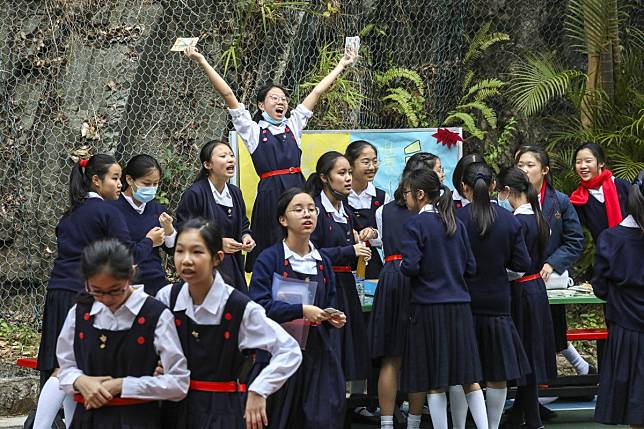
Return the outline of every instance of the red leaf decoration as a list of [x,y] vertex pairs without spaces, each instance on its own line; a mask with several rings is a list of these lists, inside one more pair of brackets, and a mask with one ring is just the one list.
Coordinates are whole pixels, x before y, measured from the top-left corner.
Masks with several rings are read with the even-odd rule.
[[445,128],[438,128],[436,133],[431,136],[436,138],[437,142],[447,146],[449,150],[451,147],[456,145],[458,141],[463,141],[460,135]]

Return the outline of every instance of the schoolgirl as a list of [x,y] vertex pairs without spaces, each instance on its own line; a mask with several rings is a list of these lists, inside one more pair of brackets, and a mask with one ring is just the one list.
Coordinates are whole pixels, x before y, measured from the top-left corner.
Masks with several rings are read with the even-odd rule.
[[[383,190],[374,186],[373,181],[378,170],[379,164],[377,148],[369,142],[362,140],[358,140],[349,144],[345,151],[345,156],[352,167],[352,188],[347,200],[347,207],[353,214],[356,224],[356,230],[367,232],[371,229],[376,238],[365,242],[368,246],[378,248],[382,246],[382,241],[378,233],[376,224],[375,213],[378,208],[391,201],[391,197]],[[377,279],[383,265],[382,259],[377,251],[373,251],[372,256],[366,268],[365,279]],[[365,241],[364,237],[359,237],[361,241]]]
[[[532,372],[527,357],[511,316],[511,284],[508,280],[506,269],[518,272],[526,272],[531,264],[521,228],[521,223],[508,211],[490,201],[490,192],[494,185],[493,172],[485,162],[468,164],[462,175],[463,196],[471,203],[455,212],[467,230],[477,269],[475,275],[466,279],[471,299],[471,304],[484,379],[486,383],[486,404],[489,429],[499,428],[507,393],[507,381],[518,379]],[[450,396],[454,428],[465,426],[467,407],[458,407],[455,394]],[[461,409],[461,415],[455,417],[455,411]],[[461,402],[465,403],[465,398],[461,398]]]
[[633,428],[644,428],[644,325],[644,230],[644,169],[638,175],[631,187],[628,202],[628,215],[619,225],[606,230],[598,236],[592,284],[595,294],[606,301],[606,317],[609,333],[607,344],[604,351],[600,375],[598,396],[595,411],[595,420],[605,424],[626,424]]
[[[360,298],[357,291],[355,278],[352,272],[356,265],[358,256],[368,259],[371,255],[371,251],[368,247],[356,242],[355,222],[350,212],[345,211],[344,203],[351,190],[351,169],[348,161],[340,152],[331,151],[324,154],[318,159],[315,172],[311,174],[306,183],[306,190],[314,196],[315,203],[320,211],[315,229],[311,237],[314,246],[330,259],[333,266],[337,296],[337,308],[347,315],[347,323],[341,331],[342,362],[345,379],[349,381],[366,379],[370,368],[369,359],[368,343]],[[368,240],[376,238],[372,231],[366,231],[363,236]]]
[[195,47],[190,47],[185,50],[185,55],[203,68],[216,91],[223,97],[229,109],[235,129],[251,155],[254,167],[260,179],[251,218],[251,224],[256,236],[257,247],[248,256],[246,262],[246,270],[250,272],[257,255],[263,250],[281,239],[281,228],[275,221],[276,202],[283,191],[292,187],[303,187],[304,181],[301,171],[301,135],[320,98],[331,86],[336,79],[355,59],[355,53],[346,54],[331,72],[315,86],[311,93],[292,111],[290,117],[286,118],[289,105],[289,98],[285,88],[277,84],[268,84],[260,89],[256,99],[258,110],[254,118],[238,100],[232,90],[219,74],[210,66],[202,54]]
[[[300,365],[302,356],[297,342],[273,321],[267,318],[263,308],[249,299],[245,294],[225,283],[217,269],[223,257],[221,230],[215,222],[197,218],[187,221],[179,227],[174,257],[175,267],[183,282],[168,286],[159,291],[157,298],[174,312],[175,324],[191,373],[190,389],[187,398],[181,402],[164,404],[164,426],[169,428],[212,429],[260,429],[269,423],[266,414],[266,398],[278,390]],[[246,356],[241,352],[252,349],[263,350],[273,355],[270,362],[248,387],[240,379]],[[244,411],[243,392],[248,392]]]
[[[546,259],[540,273],[546,284],[554,274],[561,275],[567,271],[571,272],[573,264],[582,255],[584,238],[582,228],[575,210],[568,197],[554,188],[550,169],[549,158],[544,148],[539,145],[521,146],[515,155],[515,163],[517,167],[524,171],[535,189],[539,191],[539,201],[541,205],[543,215],[550,229],[550,234],[546,251]],[[565,305],[550,305],[553,322],[556,348],[573,366],[578,374],[583,375],[596,371],[579,354],[573,345],[567,341],[566,334],[567,330],[566,309]]]
[[[86,296],[82,296],[69,312],[62,329],[57,346],[57,354],[60,365],[60,384],[62,389],[74,398],[77,403],[70,428],[106,429],[121,428],[159,428],[161,424],[159,400],[180,401],[187,393],[190,375],[175,328],[172,313],[162,304],[144,292],[142,285],[130,285],[134,272],[133,259],[127,248],[116,239],[96,241],[85,248],[81,257],[80,266],[82,278],[85,282]],[[154,374],[159,359],[165,370],[164,374]]]
[[467,232],[462,222],[455,217],[453,200],[450,190],[442,185],[436,172],[422,168],[411,171],[403,180],[403,193],[408,208],[417,213],[406,222],[403,229],[401,243],[402,262],[400,268],[402,273],[410,277],[410,320],[401,365],[401,390],[409,393],[409,405],[408,428],[418,428],[424,403],[427,396],[433,427],[443,429],[447,428],[447,398],[445,392],[449,386],[462,384],[467,395],[467,401],[478,428],[488,428],[484,398],[478,382],[482,377],[478,350],[465,277],[475,274],[476,264],[469,243]]
[[200,155],[201,169],[193,184],[183,193],[176,212],[177,220],[179,225],[192,218],[200,217],[217,222],[220,227],[224,236],[223,241],[223,248],[225,255],[219,266],[218,270],[227,283],[247,294],[248,290],[244,270],[244,258],[242,251],[249,252],[256,246],[247,216],[245,203],[240,189],[234,185],[226,182],[235,175],[235,157],[233,151],[227,143],[222,141],[210,141],[201,148]]
[[453,192],[453,197],[456,209],[458,209],[470,203],[462,194],[463,192],[462,185],[462,177],[464,169],[472,163],[481,163],[485,162],[484,158],[480,155],[475,153],[471,153],[460,158],[455,166],[452,176]]
[[[379,367],[378,386],[378,396],[381,418],[381,428],[393,429],[394,425],[393,419],[398,387],[398,375],[408,324],[409,278],[401,273],[400,266],[402,260],[401,249],[402,229],[405,223],[414,213],[407,208],[403,194],[402,179],[394,194],[394,200],[377,209],[375,215],[379,235],[382,239],[384,255],[384,265],[380,274],[373,302],[369,326],[369,343],[372,362]],[[409,158],[402,173],[402,177],[414,169],[424,167],[432,170],[435,157],[432,153],[419,152]]]
[[165,207],[154,200],[157,192],[162,175],[161,167],[155,158],[145,154],[139,154],[130,159],[123,172],[125,179],[120,197],[116,200],[109,202],[118,208],[125,221],[133,241],[137,242],[143,239],[151,228],[163,227],[165,236],[162,246],[154,247],[150,255],[137,265],[137,284],[142,284],[146,293],[154,296],[160,288],[169,283],[161,261],[160,248],[171,254],[176,236],[172,217],[167,214]]
[[[309,327],[306,343],[302,345],[303,359],[301,367],[286,383],[279,392],[269,398],[269,417],[271,429],[282,428],[332,429],[342,427],[345,398],[345,382],[340,359],[340,329],[346,322],[346,315],[339,313],[327,313],[326,309],[337,307],[335,281],[330,260],[321,255],[309,239],[317,224],[318,210],[312,197],[301,189],[292,188],[281,195],[277,205],[278,211],[278,220],[284,231],[284,240],[264,250],[259,256],[254,267],[250,290],[250,297],[265,308],[268,316],[279,323],[302,319]],[[309,305],[287,303],[274,298],[273,281],[274,276],[317,283],[314,302]],[[257,353],[256,363],[266,357]],[[264,367],[268,360],[259,364]]]
[[[133,241],[124,219],[115,206],[105,202],[118,199],[121,191],[121,168],[112,155],[96,154],[88,160],[82,159],[74,165],[70,174],[69,189],[70,204],[56,227],[57,247],[57,255],[48,283],[43,318],[42,332],[37,361],[37,369],[41,371],[41,391],[34,423],[34,428],[48,428],[52,423],[66,395],[59,387],[55,369],[59,367],[56,358],[56,345],[61,328],[77,294],[84,289],[79,273],[79,269],[82,250],[89,244],[96,240],[113,237],[122,241],[130,248],[137,264],[151,256],[153,248],[162,244],[164,239],[164,228],[152,227],[143,238],[137,242]],[[73,402],[68,398],[66,402],[66,409],[73,408]]]
[[606,167],[606,160],[603,149],[595,143],[586,143],[579,146],[575,152],[575,169],[580,178],[580,186],[571,194],[570,199],[578,214],[580,222],[588,228],[595,243],[599,235],[604,229],[618,225],[627,214],[627,207],[629,183],[622,179],[616,179]]
[[521,277],[514,281],[512,288],[512,316],[520,336],[532,370],[530,374],[517,381],[518,386],[515,401],[508,420],[509,427],[521,427],[525,415],[525,427],[532,429],[543,427],[539,413],[538,384],[543,384],[556,376],[556,368],[554,335],[545,284],[540,273],[545,261],[549,234],[549,227],[542,214],[537,192],[530,182],[527,175],[517,167],[512,167],[501,172],[497,181],[500,199],[507,199],[514,209],[514,214],[521,224],[527,249],[532,261],[530,267]]

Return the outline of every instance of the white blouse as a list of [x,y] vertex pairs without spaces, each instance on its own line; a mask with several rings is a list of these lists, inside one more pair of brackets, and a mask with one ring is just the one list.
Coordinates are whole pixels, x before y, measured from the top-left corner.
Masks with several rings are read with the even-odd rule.
[[[152,400],[167,400],[178,401],[184,398],[188,391],[190,375],[174,322],[174,316],[167,308],[161,314],[154,332],[154,347],[160,358],[165,373],[157,376],[153,375],[138,377],[124,377],[120,397]],[[144,293],[143,285],[133,285],[134,291],[123,305],[114,312],[100,302],[95,301],[90,310],[90,315],[94,316],[93,326],[98,329],[117,331],[129,330],[149,294]],[[78,368],[74,351],[76,304],[70,310],[62,328],[58,341],[56,351],[57,357],[60,367],[59,377],[61,389],[70,394],[77,393],[74,389],[73,385],[77,378],[83,374],[82,370]]]
[[[245,309],[239,331],[239,349],[261,349],[270,352],[272,357],[268,366],[264,368],[248,389],[264,397],[274,393],[294,374],[301,364],[302,356],[298,343],[278,324],[266,316],[264,308],[250,300]],[[215,279],[202,304],[198,306],[194,304],[190,295],[188,284],[184,283],[178,295],[173,311],[185,311],[186,316],[200,325],[219,325],[229,296],[235,289],[224,282],[220,274],[216,273]],[[169,306],[172,284],[161,289],[157,294],[157,299]]]

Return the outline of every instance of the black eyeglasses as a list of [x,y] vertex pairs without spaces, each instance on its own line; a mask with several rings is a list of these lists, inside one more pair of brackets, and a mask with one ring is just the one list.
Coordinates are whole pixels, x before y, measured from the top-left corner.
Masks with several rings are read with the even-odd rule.
[[126,293],[129,287],[129,284],[125,284],[127,285],[121,289],[106,291],[95,291],[91,290],[87,285],[86,288],[86,292],[90,295],[94,297],[105,297],[107,296],[112,297],[121,296]]

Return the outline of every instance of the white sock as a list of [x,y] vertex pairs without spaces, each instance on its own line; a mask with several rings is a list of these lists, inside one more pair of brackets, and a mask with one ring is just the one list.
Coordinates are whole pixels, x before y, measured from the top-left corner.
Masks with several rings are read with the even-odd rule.
[[488,423],[488,429],[498,429],[502,416],[507,395],[507,388],[495,389],[488,387],[486,391],[486,404]]
[[407,421],[407,429],[420,429],[421,419],[422,415],[418,415],[408,414]]
[[465,427],[467,416],[468,406],[463,388],[461,385],[449,386],[449,396],[451,416],[453,429],[465,429]]
[[63,401],[67,395],[59,386],[59,379],[51,376],[43,386],[40,393],[33,425],[33,429],[50,429],[58,412],[62,405]]
[[476,390],[466,394],[467,403],[476,425],[478,429],[488,429],[488,421],[485,401],[482,390]]
[[65,422],[66,428],[70,428],[76,407],[76,403],[74,400],[72,395],[66,395],[63,401],[64,418]]
[[574,346],[570,343],[568,343],[568,347],[561,352],[561,353],[569,362],[575,369],[578,375],[585,375],[589,373],[589,365],[577,351]]
[[434,429],[448,429],[447,416],[447,397],[445,393],[432,393],[427,395],[430,414],[433,426]]
[[381,429],[393,429],[394,427],[393,416],[381,416],[380,418],[381,426],[380,424]]

